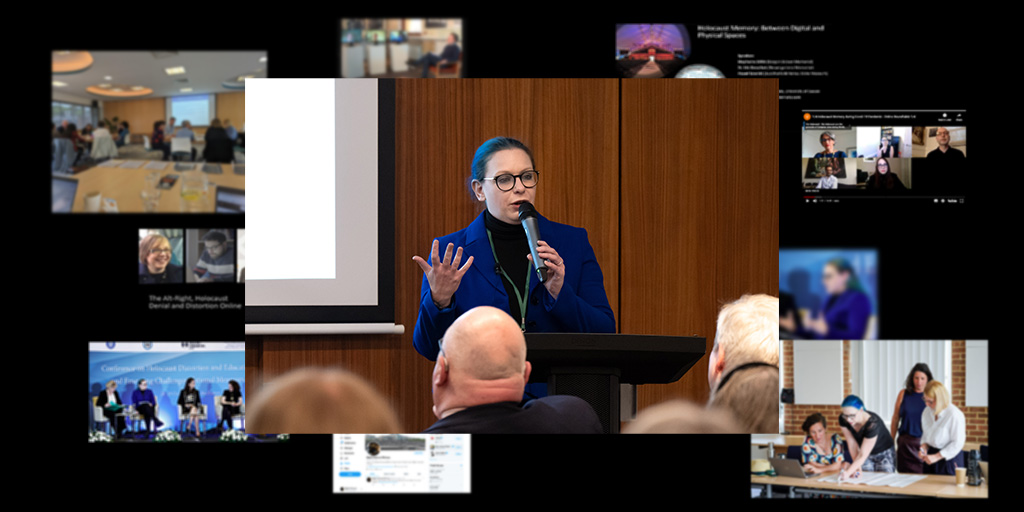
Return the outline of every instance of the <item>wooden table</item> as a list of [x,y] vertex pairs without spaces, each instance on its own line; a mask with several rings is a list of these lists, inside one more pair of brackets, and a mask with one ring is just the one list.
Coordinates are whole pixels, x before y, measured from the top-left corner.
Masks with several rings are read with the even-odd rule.
[[[137,169],[126,169],[118,167],[95,167],[72,176],[79,181],[72,213],[85,213],[84,197],[89,193],[99,191],[103,198],[112,198],[117,201],[119,213],[139,213],[144,211],[141,193],[147,174],[158,172],[161,177],[171,174],[179,176],[173,188],[163,190],[155,213],[181,213],[182,209],[181,201],[182,171],[174,171],[174,162],[168,162],[164,170],[156,171],[144,168],[151,161],[143,161],[143,165]],[[206,174],[209,184],[204,212],[212,214],[215,210],[216,186],[223,186],[245,190],[245,176],[233,173],[232,164],[214,164],[222,166],[223,174]],[[195,162],[196,169],[201,170],[203,163]]]
[[902,488],[885,486],[875,486],[859,484],[819,482],[819,478],[837,474],[838,470],[806,479],[787,477],[751,476],[751,484],[791,486],[791,495],[796,493],[819,494],[840,494],[850,496],[873,497],[934,497],[957,498],[988,498],[987,482],[979,486],[956,487],[954,475],[927,475],[924,479]]
[[769,448],[769,458],[774,458],[776,453],[786,454],[788,446],[802,446],[806,436],[802,435],[770,434],[751,434],[751,444],[755,446],[764,446]]

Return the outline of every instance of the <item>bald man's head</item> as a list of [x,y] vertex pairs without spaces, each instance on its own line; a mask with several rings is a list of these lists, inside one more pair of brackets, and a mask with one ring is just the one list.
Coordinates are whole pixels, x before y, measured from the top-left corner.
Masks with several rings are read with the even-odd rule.
[[505,311],[489,306],[481,306],[464,313],[449,328],[445,334],[432,379],[434,391],[435,413],[440,418],[446,411],[490,403],[520,400],[529,375],[530,366],[526,359],[526,347],[524,335],[516,323]]
[[496,308],[486,306],[473,309],[458,318],[445,333],[443,347],[450,369],[454,364],[454,372],[461,373],[476,379],[489,380],[511,377],[523,373],[526,360],[526,347],[523,333],[513,319],[505,312]]

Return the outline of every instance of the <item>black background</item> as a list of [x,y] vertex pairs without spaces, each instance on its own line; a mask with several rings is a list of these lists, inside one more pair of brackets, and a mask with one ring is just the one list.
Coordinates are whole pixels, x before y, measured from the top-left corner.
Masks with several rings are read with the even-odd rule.
[[[941,24],[902,15],[880,22],[843,22],[838,11],[813,19],[738,17],[689,11],[655,18],[544,14],[507,5],[485,6],[473,12],[423,12],[272,10],[237,3],[233,15],[172,21],[173,6],[165,6],[157,19],[113,12],[90,18],[64,12],[60,23],[34,21],[27,63],[32,96],[16,106],[35,132],[49,115],[49,51],[57,49],[166,49],[267,50],[269,77],[335,78],[339,71],[339,20],[343,17],[461,17],[466,77],[616,77],[613,56],[615,23],[685,22],[694,48],[688,62],[712,64],[731,76],[737,52],[760,56],[812,58],[832,75],[826,79],[783,81],[779,88],[818,88],[823,94],[780,105],[780,166],[784,169],[799,157],[802,108],[968,108],[968,98],[981,90],[963,70],[970,64],[967,46]],[[994,337],[996,284],[1015,281],[1015,269],[994,241],[1018,230],[1009,218],[989,219],[995,201],[985,196],[983,119],[974,117],[970,179],[964,178],[965,204],[944,208],[913,202],[848,202],[814,206],[803,203],[796,173],[780,173],[781,247],[877,247],[880,252],[880,333],[885,339],[982,339]],[[54,374],[73,375],[73,382],[86,382],[89,340],[242,340],[242,312],[153,313],[145,310],[147,289],[138,286],[132,264],[139,228],[244,228],[244,220],[222,216],[50,215],[48,176],[43,169],[49,141],[34,134],[14,158],[33,170],[28,202],[20,203],[14,218],[16,241],[38,247],[26,261],[43,271],[19,271],[15,281],[26,300],[11,309],[36,320],[39,345],[31,351],[33,360],[53,358]],[[748,496],[747,436],[473,436],[472,496],[431,496],[456,502],[501,496],[521,499],[528,507],[547,503],[547,492],[556,491],[559,503],[607,502],[607,497],[627,496],[649,507],[646,497],[742,499]],[[86,446],[75,427],[46,445],[72,447],[69,483],[86,487],[105,479],[132,493],[138,480],[159,489],[151,499],[185,505],[193,492],[216,503],[249,503],[265,497],[287,497],[301,503],[331,499],[331,436],[294,436],[292,443],[275,445],[134,445]],[[826,23],[826,34],[777,34],[737,43],[696,40],[696,24]],[[207,285],[203,292],[242,298],[241,285]],[[81,410],[82,396],[72,393],[62,411]],[[1006,354],[992,342],[993,361]],[[757,133],[736,144],[758,144]],[[235,495],[220,485],[234,485]],[[18,221],[27,208],[27,223]]]

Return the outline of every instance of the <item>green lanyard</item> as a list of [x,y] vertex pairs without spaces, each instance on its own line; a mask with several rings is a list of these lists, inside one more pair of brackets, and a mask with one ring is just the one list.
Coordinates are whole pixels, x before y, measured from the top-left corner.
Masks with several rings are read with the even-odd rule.
[[[520,306],[521,320],[521,328],[524,333],[526,332],[526,321],[525,321],[527,302],[527,296],[525,291],[522,295],[510,277],[506,273],[498,260],[491,233],[488,228],[487,233],[489,242],[495,261],[498,265],[502,276],[510,282],[515,293]],[[526,291],[528,291],[530,276],[530,266],[527,264],[526,285]]]

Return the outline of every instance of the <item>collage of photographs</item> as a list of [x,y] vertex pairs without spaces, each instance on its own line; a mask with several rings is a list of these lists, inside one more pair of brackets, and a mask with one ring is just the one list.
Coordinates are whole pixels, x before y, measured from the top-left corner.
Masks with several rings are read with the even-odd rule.
[[[492,499],[523,475],[532,491],[679,493],[684,482],[705,482],[683,499],[762,500],[892,498],[988,498],[989,360],[999,361],[992,310],[972,298],[992,295],[983,280],[954,273],[980,264],[987,236],[975,226],[988,212],[977,181],[965,178],[986,155],[966,156],[967,102],[938,64],[951,56],[920,53],[902,63],[915,73],[890,77],[889,90],[914,93],[858,96],[864,69],[834,55],[853,55],[877,41],[903,49],[932,33],[928,23],[910,24],[899,35],[850,23],[710,15],[600,16],[587,20],[532,14],[411,16],[405,12],[336,9],[328,14],[288,13],[208,33],[167,32],[155,40],[101,30],[92,37],[61,30],[33,55],[32,69],[51,73],[51,195],[33,183],[33,214],[80,249],[73,259],[46,254],[43,265],[66,271],[76,300],[52,329],[70,344],[60,370],[88,369],[89,441],[81,444],[83,470],[102,460],[149,460],[177,475],[203,461],[224,461],[269,484],[259,499],[355,500],[354,495]],[[201,477],[199,497],[228,497]],[[28,300],[53,302],[39,290]]]

